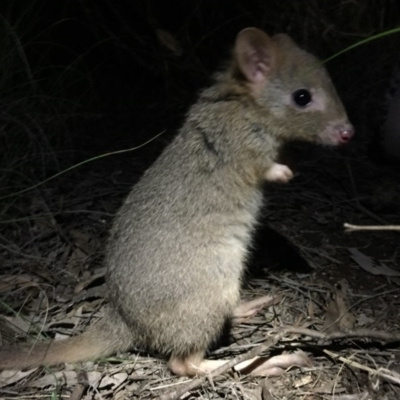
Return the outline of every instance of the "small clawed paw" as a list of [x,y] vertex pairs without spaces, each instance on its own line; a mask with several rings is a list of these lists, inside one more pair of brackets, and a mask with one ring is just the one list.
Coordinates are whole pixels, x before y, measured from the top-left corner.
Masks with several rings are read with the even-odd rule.
[[291,169],[285,165],[284,165],[276,163],[270,167],[266,173],[265,177],[267,181],[272,182],[286,183],[290,181],[293,177],[293,173]]

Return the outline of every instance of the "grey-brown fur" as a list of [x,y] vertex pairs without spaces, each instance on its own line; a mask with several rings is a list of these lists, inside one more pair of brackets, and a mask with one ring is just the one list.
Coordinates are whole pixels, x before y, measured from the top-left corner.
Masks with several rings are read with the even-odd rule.
[[[196,354],[200,362],[208,346],[218,338],[226,320],[230,318],[239,300],[239,293],[246,257],[263,199],[262,188],[277,157],[281,143],[287,140],[297,139],[337,145],[352,132],[345,112],[325,71],[314,57],[301,50],[285,35],[271,37],[253,28],[240,32],[235,46],[233,59],[226,71],[217,75],[215,84],[201,93],[198,101],[191,108],[184,124],[176,137],[133,188],[116,216],[109,241],[106,260],[110,307],[109,314],[82,335],[65,341],[37,345],[31,354],[24,348],[4,347],[0,349],[0,368],[16,368],[67,361],[71,362],[107,355],[134,347],[146,347],[182,362]],[[292,91],[305,87],[322,98],[323,107],[299,109],[289,103]],[[172,368],[176,373],[191,374],[189,369]]]

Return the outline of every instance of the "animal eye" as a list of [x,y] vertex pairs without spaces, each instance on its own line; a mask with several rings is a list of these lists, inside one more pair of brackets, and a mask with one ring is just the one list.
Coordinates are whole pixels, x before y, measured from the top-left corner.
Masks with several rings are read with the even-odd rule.
[[311,102],[312,98],[312,96],[310,92],[306,89],[299,89],[292,94],[293,102],[294,100],[295,104],[301,107],[305,107]]

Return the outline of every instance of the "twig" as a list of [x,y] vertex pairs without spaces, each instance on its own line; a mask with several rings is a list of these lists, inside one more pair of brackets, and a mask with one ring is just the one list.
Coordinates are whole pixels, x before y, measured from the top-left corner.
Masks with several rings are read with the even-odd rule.
[[354,330],[349,330],[345,332],[337,331],[330,333],[325,333],[317,331],[310,329],[298,327],[285,327],[284,330],[286,333],[299,334],[316,338],[320,339],[320,343],[330,342],[330,341],[342,339],[354,339],[358,338],[367,339],[373,339],[381,341],[387,343],[396,342],[400,342],[400,332],[392,334],[384,331],[378,331],[367,329],[362,328]]
[[400,231],[400,225],[364,225],[366,226],[359,225],[355,225],[347,223],[344,223],[344,228],[348,231],[372,230],[374,231],[381,230],[391,230]]
[[284,327],[278,332],[259,346],[254,348],[248,352],[232,359],[223,365],[206,375],[194,379],[174,391],[161,395],[158,400],[176,400],[189,391],[195,389],[205,382],[206,379],[211,379],[226,372],[241,362],[251,359],[264,352],[276,344],[289,334],[298,334],[315,338],[320,339],[320,343],[323,343],[335,340],[342,339],[360,338],[365,339],[373,339],[385,342],[400,342],[400,333],[392,334],[382,331],[377,331],[366,329],[351,330],[346,332],[336,331],[328,334],[310,329],[309,328],[291,327]]
[[388,381],[398,384],[400,384],[400,375],[393,371],[386,369],[381,368],[375,369],[365,366],[355,361],[341,356],[328,350],[324,349],[323,351],[328,355],[333,358],[339,360],[345,364],[351,367],[357,368],[367,372],[372,375],[378,376]]
[[[356,186],[353,174],[349,164],[348,160],[346,160],[346,164],[349,176],[352,189],[352,191],[353,199],[355,203],[357,208],[362,212],[367,215],[372,219],[384,226],[387,226],[388,224],[386,220],[382,218],[370,211],[366,208],[359,202],[358,197],[356,191]],[[395,230],[393,230],[397,233],[400,233],[399,231]]]

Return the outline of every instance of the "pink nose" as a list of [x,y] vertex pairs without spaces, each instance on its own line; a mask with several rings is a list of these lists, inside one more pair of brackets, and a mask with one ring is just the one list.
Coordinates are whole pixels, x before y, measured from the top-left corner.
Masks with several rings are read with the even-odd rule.
[[338,127],[339,134],[341,139],[342,143],[346,143],[351,139],[354,134],[354,129],[352,125],[348,124]]

